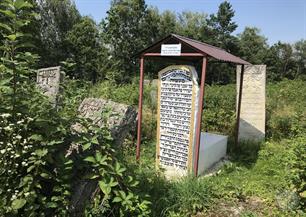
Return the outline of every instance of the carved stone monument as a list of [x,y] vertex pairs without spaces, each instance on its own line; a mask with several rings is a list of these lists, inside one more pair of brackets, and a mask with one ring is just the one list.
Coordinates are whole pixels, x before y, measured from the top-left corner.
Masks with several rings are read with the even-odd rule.
[[156,158],[157,166],[160,166],[166,169],[166,176],[170,176],[184,175],[192,170],[193,156],[193,147],[195,140],[195,120],[199,94],[198,79],[197,73],[194,67],[182,65],[170,66],[159,72],[158,90],[157,141],[157,153]]
[[60,67],[59,66],[57,67],[43,68],[38,70],[37,73],[37,83],[38,85],[42,90],[45,95],[49,97],[52,103],[56,104],[57,100],[57,97],[60,91],[60,84],[63,80],[64,76],[64,73],[60,71]]
[[[126,105],[124,104],[116,103],[112,101],[99,98],[85,98],[80,105],[78,109],[79,114],[84,118],[88,118],[92,120],[94,124],[101,127],[107,125],[111,132],[111,134],[116,144],[121,144],[129,132],[135,128],[136,124],[137,113],[135,109],[131,106]],[[104,121],[102,115],[103,111],[106,112],[110,111],[109,116],[105,118],[107,122]]]
[[[195,146],[196,136],[195,130],[197,122],[197,118],[199,98],[198,74],[193,66],[183,65],[176,65],[167,67],[159,72],[158,89],[157,124],[157,132],[156,161],[157,167],[165,169],[165,174],[167,178],[177,178],[188,174],[194,172],[193,166],[195,161]],[[202,173],[213,165],[226,155],[227,143],[227,136],[218,135],[210,133],[201,133],[200,138],[199,161],[198,174]]]
[[[259,141],[265,139],[265,100],[266,92],[265,94],[266,78],[266,65],[246,65],[244,74],[243,83],[241,105],[241,109],[239,127],[239,140],[250,140]],[[241,66],[237,66],[237,99],[238,99],[240,80]]]
[[[99,98],[85,98],[80,105],[78,111],[80,115],[85,118],[91,119],[93,123],[100,127],[105,127],[105,124],[110,130],[115,144],[120,145],[126,137],[128,133],[132,131],[136,126],[137,111],[131,106],[126,105]],[[83,211],[85,206],[87,202],[98,189],[97,181],[93,180],[85,180],[80,177],[80,179],[75,180],[73,191],[72,193],[71,206],[70,213],[71,211],[71,216],[83,216]],[[66,156],[69,156],[74,150],[78,153],[79,145],[75,144],[68,149]],[[72,127],[77,131],[83,130],[79,124],[76,124]],[[104,112],[110,114],[104,118],[108,121],[106,123],[102,116]]]

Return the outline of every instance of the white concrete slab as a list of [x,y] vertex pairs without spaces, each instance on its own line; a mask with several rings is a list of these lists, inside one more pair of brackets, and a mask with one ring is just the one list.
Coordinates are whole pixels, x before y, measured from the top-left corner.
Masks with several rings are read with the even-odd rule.
[[224,157],[226,156],[227,144],[228,137],[226,136],[210,133],[205,133],[201,132],[200,148],[199,159],[198,172],[199,176],[201,174],[211,167],[220,160]]

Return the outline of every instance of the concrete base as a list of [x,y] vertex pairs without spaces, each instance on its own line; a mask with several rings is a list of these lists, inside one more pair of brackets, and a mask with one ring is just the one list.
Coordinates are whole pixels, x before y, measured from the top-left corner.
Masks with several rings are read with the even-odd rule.
[[227,141],[228,137],[226,136],[215,134],[209,133],[205,133],[201,132],[200,149],[199,157],[198,174],[203,174],[203,172],[211,167],[226,155],[227,145]]
[[[201,132],[200,148],[199,159],[198,171],[198,175],[202,174],[213,166],[223,158],[226,156],[227,144],[228,137],[226,136],[216,134],[208,133]],[[166,178],[171,180],[185,176],[188,174],[188,171],[179,168],[168,166],[161,166],[164,170]]]

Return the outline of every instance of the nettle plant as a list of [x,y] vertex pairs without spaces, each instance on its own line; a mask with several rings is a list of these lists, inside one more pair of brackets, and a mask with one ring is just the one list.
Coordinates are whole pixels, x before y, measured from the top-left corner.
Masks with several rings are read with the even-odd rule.
[[[68,216],[71,212],[71,201],[74,181],[79,178],[78,174],[83,174],[83,179],[94,180],[97,184],[97,189],[93,195],[92,201],[88,201],[86,210],[83,214],[90,216],[95,216],[101,214],[109,216],[145,216],[149,214],[148,208],[149,202],[144,200],[134,193],[137,184],[114,155],[114,151],[111,147],[112,141],[106,128],[98,129],[80,119],[67,114],[58,112],[52,107],[47,98],[42,95],[29,78],[35,72],[32,67],[37,57],[26,50],[33,46],[28,42],[30,35],[23,33],[25,29],[37,15],[33,11],[33,6],[25,0],[0,0],[0,35],[1,44],[0,81],[0,210],[0,216]],[[80,148],[79,152],[67,156],[67,151],[72,144],[77,144]],[[85,130],[78,132],[71,127],[75,122],[82,123]]]

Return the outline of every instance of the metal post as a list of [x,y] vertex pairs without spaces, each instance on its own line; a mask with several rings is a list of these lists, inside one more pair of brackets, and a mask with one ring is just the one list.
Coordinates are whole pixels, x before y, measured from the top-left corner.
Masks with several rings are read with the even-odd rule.
[[237,109],[237,113],[236,128],[235,143],[236,147],[238,147],[239,133],[240,118],[241,108],[242,91],[243,84],[244,72],[244,65],[241,65],[240,82],[239,89],[239,93]]
[[200,145],[201,129],[202,113],[203,107],[204,91],[206,74],[207,58],[205,57],[203,58],[202,69],[201,81],[200,92],[199,105],[197,116],[196,135],[195,153],[194,172],[195,176],[199,175],[198,174],[198,169],[199,153]]
[[140,157],[140,152],[141,136],[141,132],[142,114],[142,110],[143,92],[143,83],[144,77],[143,73],[144,63],[144,58],[145,57],[141,56],[140,61],[140,72],[139,89],[139,97],[138,114],[138,120],[137,137],[136,155],[136,160],[139,161]]

